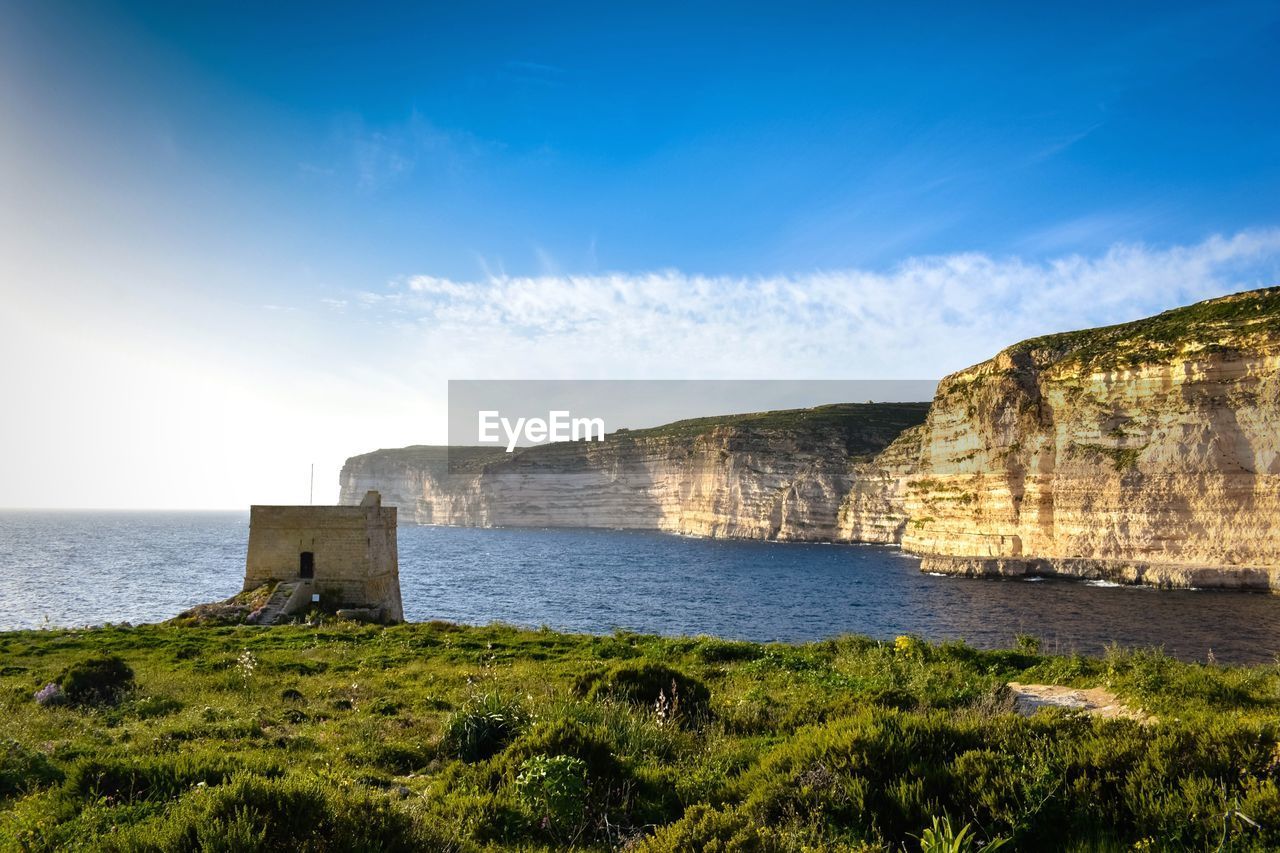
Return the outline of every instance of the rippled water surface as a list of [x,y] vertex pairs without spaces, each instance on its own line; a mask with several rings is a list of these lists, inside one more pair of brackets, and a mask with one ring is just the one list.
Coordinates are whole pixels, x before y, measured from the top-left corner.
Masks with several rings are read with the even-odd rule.
[[[1210,650],[1222,661],[1270,661],[1280,649],[1280,596],[1093,586],[1084,583],[970,580],[922,575],[915,560],[889,548],[714,541],[638,532],[578,530],[485,530],[407,526],[398,532],[405,615],[411,620],[445,619],[468,623],[505,622],[603,633],[618,628],[667,634],[706,634],[756,640],[811,640],[852,632],[883,638],[911,632],[932,639],[960,638],[981,646],[1007,646],[1018,632],[1040,636],[1047,648],[1097,654],[1106,644],[1159,645],[1182,658],[1203,660]],[[163,620],[194,604],[226,598],[240,588],[248,529],[245,513],[88,512],[0,511],[0,629]]]

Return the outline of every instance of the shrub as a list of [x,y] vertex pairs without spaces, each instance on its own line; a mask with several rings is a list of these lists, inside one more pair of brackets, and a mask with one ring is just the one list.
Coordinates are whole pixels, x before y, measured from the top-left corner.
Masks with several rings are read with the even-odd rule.
[[1015,644],[1014,648],[1018,651],[1032,655],[1036,655],[1040,653],[1042,643],[1040,638],[1032,634],[1020,633],[1015,636]]
[[861,836],[879,835],[900,841],[926,821],[942,788],[947,759],[956,751],[977,745],[975,732],[938,714],[908,714],[869,708],[858,714],[801,730],[774,749],[737,781],[752,815],[769,824],[800,814],[809,815],[815,821],[850,830]]
[[536,755],[523,762],[515,783],[521,803],[546,827],[555,831],[556,835],[576,835],[581,829],[587,801],[587,778],[586,763],[575,757],[563,755],[550,756]]
[[419,771],[428,765],[435,756],[435,752],[429,745],[415,741],[372,740],[353,749],[347,753],[347,758],[353,765],[373,767],[384,772],[400,775],[405,775]]
[[640,844],[638,850],[642,853],[680,853],[691,850],[706,851],[710,853],[782,853],[791,848],[772,827],[758,823],[739,810],[719,810],[704,804],[698,804],[690,807],[682,818],[669,826],[660,829],[651,837]]
[[[64,782],[64,792],[74,798],[84,800],[106,798],[115,802],[164,801],[178,796],[200,783],[215,785],[230,779],[241,762],[225,755],[207,756],[181,755],[170,755],[118,758],[88,758],[73,765]],[[261,772],[278,775],[278,768],[266,767]]]
[[625,768],[615,755],[614,746],[594,729],[589,729],[574,719],[541,720],[507,748],[504,759],[518,763],[541,754],[569,756],[581,761],[593,786],[621,782],[627,776]]
[[114,849],[134,851],[228,850],[281,851],[311,851],[317,853],[332,851],[407,851],[455,849],[457,845],[420,825],[388,798],[324,785],[316,779],[284,778],[276,780],[238,774],[231,782],[185,796],[179,807],[161,821],[143,823],[122,834]]
[[96,655],[73,664],[65,670],[59,679],[59,683],[68,700],[74,703],[85,705],[114,703],[125,693],[132,689],[134,684],[134,673],[121,657],[114,655]]
[[[645,767],[634,767],[617,756],[624,750],[614,738],[628,739],[628,734],[608,719],[615,710],[619,719],[628,719],[638,727],[652,732],[657,731],[651,723],[635,719],[627,708],[603,709],[599,706],[581,706],[589,715],[606,717],[590,722],[569,718],[541,720],[510,745],[501,757],[501,766],[492,770],[502,778],[519,777],[528,761],[539,756],[561,756],[580,762],[585,774],[586,822],[573,827],[573,836],[579,843],[588,840],[610,843],[617,841],[617,828],[670,822],[680,814],[683,807],[676,796],[674,782],[663,772],[647,772]],[[654,756],[653,744],[643,747],[633,742],[629,751]],[[562,841],[571,834],[560,827],[559,837]],[[656,732],[666,740],[672,739],[668,733]]]
[[594,699],[611,699],[667,713],[673,718],[685,721],[698,720],[706,716],[709,708],[710,692],[704,683],[675,669],[657,663],[646,663],[635,665],[628,664],[616,667],[605,674],[591,686],[588,696]]
[[469,762],[487,759],[501,750],[523,730],[529,721],[529,714],[518,700],[507,699],[497,694],[484,694],[470,699],[447,719],[441,748],[448,754]]
[[590,695],[592,688],[606,675],[606,670],[598,667],[593,667],[575,675],[571,683],[571,691],[575,696],[584,697]]
[[920,703],[916,696],[909,691],[895,686],[887,686],[870,692],[868,699],[878,707],[902,710],[909,710],[917,707]]
[[1001,683],[977,695],[970,704],[970,708],[978,715],[987,717],[1005,714],[1011,714],[1017,712],[1017,703],[1015,693],[1005,684]]
[[172,697],[162,696],[148,696],[139,699],[133,703],[131,709],[138,719],[142,720],[170,715],[180,711],[183,707],[182,703]]
[[725,640],[714,638],[703,638],[696,647],[696,653],[701,660],[707,663],[720,663],[753,660],[761,656],[762,652],[761,648],[758,644],[746,642]]
[[20,796],[58,781],[62,778],[61,772],[41,753],[32,751],[15,741],[0,741],[0,800],[11,797]]

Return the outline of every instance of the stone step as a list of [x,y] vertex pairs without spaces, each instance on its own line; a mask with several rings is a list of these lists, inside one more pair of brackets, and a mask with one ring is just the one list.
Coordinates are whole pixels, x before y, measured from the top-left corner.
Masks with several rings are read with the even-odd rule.
[[292,582],[280,582],[276,587],[257,619],[257,624],[264,625],[273,625],[284,615],[284,610],[298,585]]

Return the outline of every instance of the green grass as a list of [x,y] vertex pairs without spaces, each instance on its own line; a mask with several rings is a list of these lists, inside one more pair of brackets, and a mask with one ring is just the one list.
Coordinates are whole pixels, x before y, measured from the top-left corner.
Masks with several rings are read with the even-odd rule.
[[[347,625],[195,628],[168,626],[0,634],[0,850],[434,850],[577,849],[712,850],[904,850],[956,849],[1008,838],[1006,849],[1275,849],[1280,843],[1280,668],[1183,664],[1154,651],[1110,653],[1100,658],[1046,655],[1025,638],[1016,649],[983,652],[959,644],[883,643],[855,637],[797,646],[633,635],[595,636],[430,623],[385,627]],[[1150,725],[1054,712],[1024,718],[1013,714],[1002,685],[1009,680],[1109,687],[1158,718]],[[118,655],[133,673],[132,689],[85,704],[37,705],[34,692],[99,655]]]
[[1020,342],[1007,351],[1014,355],[1037,353],[1040,368],[1056,363],[1099,369],[1109,369],[1164,361],[1184,350],[1221,351],[1237,348],[1253,336],[1273,340],[1280,336],[1280,287],[1271,287],[1231,295],[1178,308],[1136,321],[1105,327],[1047,335]]

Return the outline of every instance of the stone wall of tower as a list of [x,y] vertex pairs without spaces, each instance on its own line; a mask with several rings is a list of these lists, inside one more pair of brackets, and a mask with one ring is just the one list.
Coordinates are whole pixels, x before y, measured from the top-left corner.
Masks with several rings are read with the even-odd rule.
[[314,555],[314,587],[326,607],[382,607],[386,621],[404,620],[399,586],[395,507],[382,507],[377,493],[371,492],[360,506],[251,506],[250,528],[244,587],[247,591],[270,581],[292,581],[300,578],[301,556],[306,551]]

